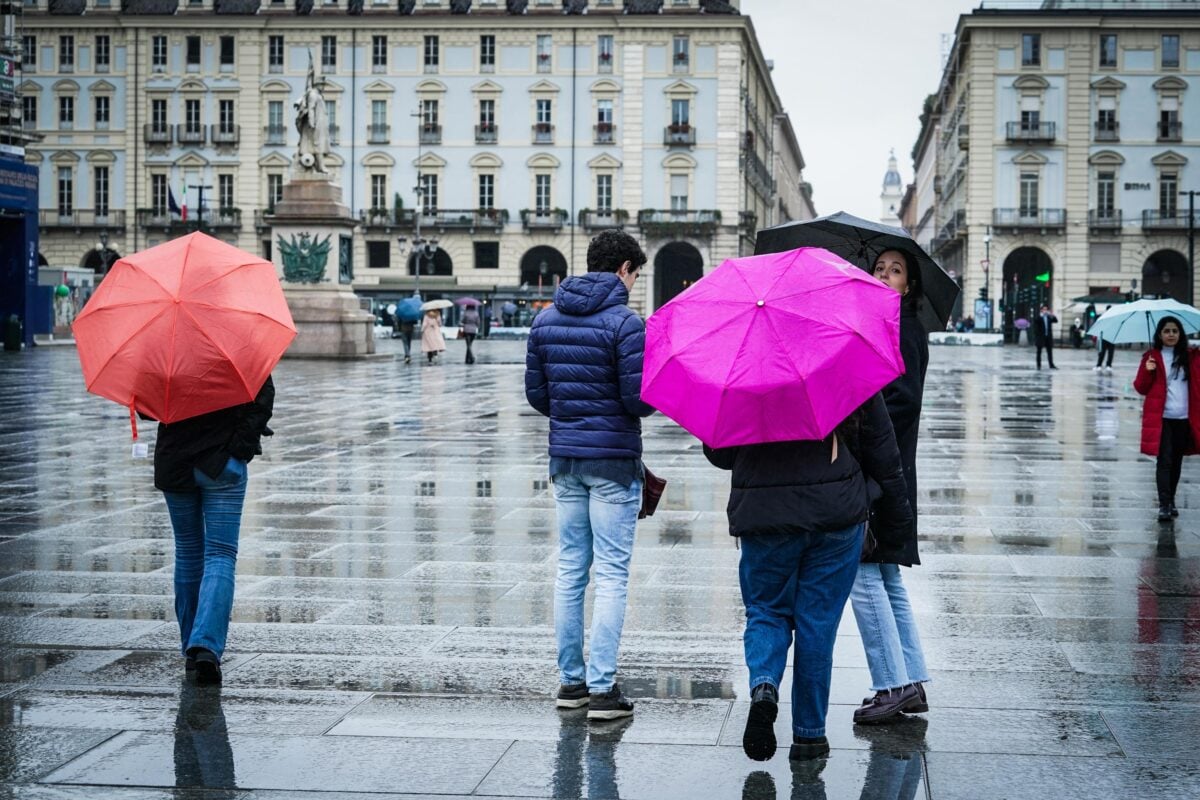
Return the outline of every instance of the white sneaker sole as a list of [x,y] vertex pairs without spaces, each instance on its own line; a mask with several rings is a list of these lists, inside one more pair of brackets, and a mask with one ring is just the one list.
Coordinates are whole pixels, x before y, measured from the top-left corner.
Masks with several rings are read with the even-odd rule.
[[556,699],[556,707],[563,709],[576,709],[588,705],[590,698],[585,696],[585,697],[578,699]]
[[611,710],[589,710],[588,715],[588,720],[612,720],[626,717],[633,716],[633,710],[615,709]]

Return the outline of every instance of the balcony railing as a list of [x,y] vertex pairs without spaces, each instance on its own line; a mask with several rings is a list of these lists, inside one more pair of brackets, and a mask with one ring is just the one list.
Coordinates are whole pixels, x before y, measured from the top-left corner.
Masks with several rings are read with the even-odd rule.
[[747,179],[762,195],[767,196],[773,194],[775,187],[775,181],[768,168],[754,150],[743,150],[743,157]]
[[205,209],[200,212],[190,211],[186,221],[165,210],[147,209],[137,209],[136,216],[138,226],[144,228],[161,228],[174,232],[200,230],[219,230],[223,229],[234,230],[241,228],[241,210],[233,208],[227,209]]
[[264,144],[269,145],[282,145],[286,144],[286,138],[287,128],[282,125],[269,125],[264,128]]
[[439,124],[425,123],[420,126],[419,133],[420,144],[440,144],[442,140],[442,126]]
[[614,143],[616,126],[610,122],[597,123],[594,127],[594,144],[610,144]]
[[378,208],[374,209],[365,209],[360,212],[360,222],[367,229],[380,228],[389,229],[397,227],[412,228],[415,223],[415,211],[411,209],[395,209]]
[[390,140],[390,124],[368,124],[368,143],[375,144],[387,144]]
[[558,231],[567,223],[568,212],[562,209],[532,210],[527,209],[520,212],[523,227],[527,232],[540,231]]
[[584,209],[579,212],[579,222],[585,231],[592,231],[608,229],[622,229],[628,220],[628,212],[622,209],[610,209],[598,210]]
[[498,126],[494,123],[482,123],[475,126],[475,142],[481,144],[495,144],[498,140]]
[[600,52],[598,59],[598,72],[604,74],[611,74],[613,70],[613,57],[611,52]]
[[206,140],[206,129],[202,126],[191,126],[186,123],[178,123],[176,126],[176,140],[181,144],[204,144]]
[[[1177,210],[1173,212],[1166,212],[1159,210],[1144,210],[1142,214],[1142,226],[1144,230],[1156,230],[1175,231],[1186,230],[1189,226],[1189,217],[1186,210]],[[1200,222],[1200,214],[1196,215]]]
[[1011,142],[1053,142],[1056,138],[1056,124],[1052,122],[1027,123],[1019,121],[1006,123],[1006,139]]
[[690,124],[682,123],[668,125],[664,130],[664,144],[669,145],[694,145],[696,142],[696,135],[695,130]]
[[435,227],[441,229],[460,229],[473,231],[477,229],[494,230],[501,230],[508,221],[508,211],[503,209],[437,209],[427,213],[421,213],[421,221],[422,227]]
[[1089,228],[1096,230],[1121,231],[1123,223],[1123,218],[1122,211],[1118,209],[1104,208],[1106,209],[1093,209],[1089,210],[1088,219]]
[[536,123],[532,129],[533,144],[553,144],[555,126],[548,123]]
[[1061,208],[1015,209],[998,209],[993,209],[993,226],[1005,228],[1020,229],[1061,229],[1066,227],[1066,210]]
[[1157,126],[1158,132],[1158,141],[1163,142],[1178,142],[1182,141],[1182,123],[1178,121],[1173,122],[1159,122]]
[[148,144],[171,144],[173,138],[170,126],[156,126],[152,123],[146,123],[144,126],[144,141]]
[[211,135],[213,144],[238,144],[240,137],[240,125],[235,124],[231,125],[225,125],[215,124],[211,126]]
[[111,209],[105,212],[98,213],[94,210],[76,209],[69,213],[63,214],[53,209],[41,209],[39,213],[39,227],[43,229],[56,228],[67,228],[79,230],[86,229],[99,229],[124,230],[126,226],[125,219],[125,211]]
[[969,150],[969,125],[964,123],[959,126],[957,133],[957,143],[960,150]]
[[1094,139],[1098,142],[1115,142],[1119,141],[1119,122],[1096,122],[1094,128]]
[[665,237],[696,236],[704,237],[713,235],[721,221],[721,214],[719,210],[688,210],[684,211],[644,209],[638,212],[638,224],[645,235]]

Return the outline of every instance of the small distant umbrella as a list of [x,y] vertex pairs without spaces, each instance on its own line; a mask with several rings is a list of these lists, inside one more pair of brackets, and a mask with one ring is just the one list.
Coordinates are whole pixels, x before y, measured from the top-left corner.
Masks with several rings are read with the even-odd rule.
[[422,315],[422,301],[417,297],[411,297],[402,300],[397,304],[395,314],[402,322],[414,322],[419,321]]
[[453,304],[461,306],[478,306],[482,305],[481,301],[472,297],[463,297],[455,300]]
[[1027,319],[1023,318],[1019,318],[1014,321],[1014,326],[1019,330],[1025,330],[1030,327],[1030,323]]
[[435,299],[422,303],[420,307],[420,311],[438,310],[450,308],[454,305],[451,301],[444,299]]
[[502,307],[502,313],[511,315],[517,313],[518,309],[517,304],[510,302],[505,302]]

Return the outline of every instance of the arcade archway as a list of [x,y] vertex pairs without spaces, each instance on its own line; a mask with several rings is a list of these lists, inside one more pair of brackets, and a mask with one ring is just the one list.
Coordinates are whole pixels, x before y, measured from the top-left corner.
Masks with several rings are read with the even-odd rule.
[[655,256],[655,284],[654,288],[655,308],[659,308],[694,283],[703,277],[703,256],[692,244],[676,241],[663,246]]
[[562,253],[553,247],[542,245],[531,248],[523,256],[520,263],[520,281],[523,286],[530,288],[538,287],[542,291],[551,291],[556,288],[558,283],[567,277],[568,265]]
[[1050,289],[1053,277],[1053,262],[1041,248],[1027,246],[1016,249],[1005,259],[1003,267],[1004,306],[1004,333],[1006,342],[1016,341],[1016,330],[1015,323],[1016,319],[1033,320],[1042,304],[1050,302]]
[[1187,304],[1191,304],[1193,295],[1192,277],[1187,260],[1182,254],[1173,250],[1160,250],[1151,255],[1144,264],[1142,270],[1142,295],[1160,298],[1171,298]]

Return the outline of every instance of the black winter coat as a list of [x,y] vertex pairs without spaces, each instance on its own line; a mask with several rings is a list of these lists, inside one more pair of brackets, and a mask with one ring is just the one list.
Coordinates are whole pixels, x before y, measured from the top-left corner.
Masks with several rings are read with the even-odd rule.
[[918,318],[916,310],[904,306],[900,321],[900,345],[906,373],[893,381],[882,392],[887,411],[892,423],[907,487],[907,494],[914,521],[903,533],[892,531],[880,532],[884,520],[877,513],[873,514],[873,529],[878,544],[870,557],[864,558],[864,562],[898,564],[912,566],[920,563],[918,550],[916,453],[923,396],[923,388],[928,360],[928,335]]
[[269,375],[253,402],[217,411],[169,424],[159,423],[154,455],[155,485],[158,490],[183,492],[196,490],[193,469],[199,469],[211,478],[218,478],[231,456],[245,462],[262,453],[260,437],[272,434],[266,424],[272,416],[275,391],[272,379]]
[[[852,452],[852,447],[839,433],[823,440],[795,441],[742,446],[718,449],[704,448],[705,455],[714,466],[733,471],[731,493],[727,508],[731,536],[839,531],[866,520],[870,506],[866,478],[874,479],[883,490],[878,513],[888,521],[888,531],[903,533],[912,525],[900,457],[882,396],[877,394],[860,408],[855,452],[861,453],[861,463]],[[834,460],[834,438],[838,441]]]

